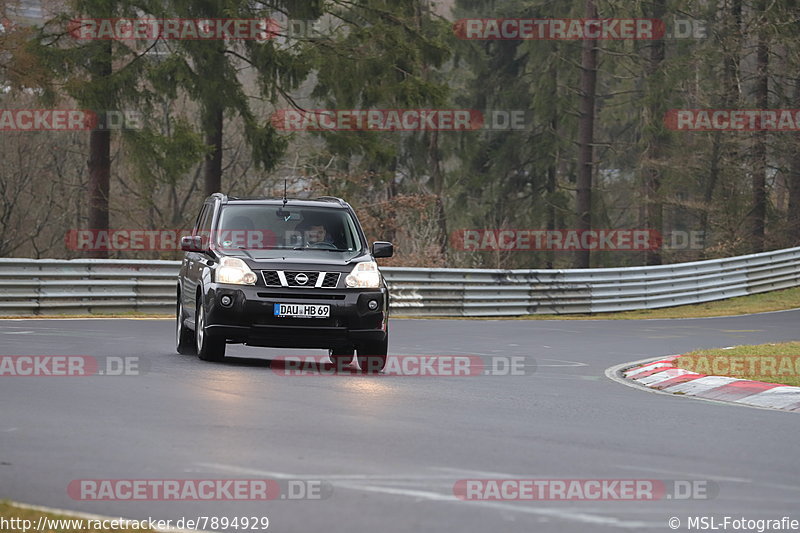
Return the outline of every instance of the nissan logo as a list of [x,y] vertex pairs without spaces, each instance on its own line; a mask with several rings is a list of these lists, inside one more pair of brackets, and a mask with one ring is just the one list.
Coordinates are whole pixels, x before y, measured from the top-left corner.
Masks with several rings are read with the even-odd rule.
[[303,273],[299,273],[295,275],[294,280],[297,284],[301,285],[305,285],[308,281],[309,279],[307,275]]

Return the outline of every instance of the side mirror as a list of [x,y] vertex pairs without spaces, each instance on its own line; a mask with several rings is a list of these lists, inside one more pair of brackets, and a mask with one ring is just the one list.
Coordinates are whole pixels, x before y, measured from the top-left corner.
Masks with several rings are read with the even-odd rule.
[[202,243],[202,236],[183,236],[180,242],[181,250],[189,252],[203,252]]
[[393,256],[393,246],[391,242],[375,241],[372,246],[372,254],[374,258],[387,258]]

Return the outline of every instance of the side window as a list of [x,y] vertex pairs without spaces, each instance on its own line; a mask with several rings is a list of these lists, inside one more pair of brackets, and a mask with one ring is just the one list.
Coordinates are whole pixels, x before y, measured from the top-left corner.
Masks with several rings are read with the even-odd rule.
[[199,236],[203,239],[201,241],[203,248],[208,247],[210,241],[212,218],[213,220],[214,204],[205,204],[202,210],[195,228],[194,235]]
[[195,224],[193,228],[192,235],[199,235],[199,230],[201,226],[201,222],[204,218],[205,214],[208,209],[208,205],[204,204],[196,220]]
[[206,209],[200,222],[199,230],[206,234],[210,234],[214,210],[214,204],[207,204]]

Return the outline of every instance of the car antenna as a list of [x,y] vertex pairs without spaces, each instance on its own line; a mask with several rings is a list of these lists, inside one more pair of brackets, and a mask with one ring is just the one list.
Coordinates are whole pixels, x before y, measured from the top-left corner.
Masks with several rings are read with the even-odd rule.
[[287,180],[285,177],[284,182],[284,189],[283,202],[283,206],[284,208],[288,201],[287,198]]

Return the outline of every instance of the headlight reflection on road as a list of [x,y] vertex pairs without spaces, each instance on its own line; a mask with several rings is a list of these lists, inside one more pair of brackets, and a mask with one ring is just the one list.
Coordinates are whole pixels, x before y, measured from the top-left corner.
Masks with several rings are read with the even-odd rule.
[[251,380],[248,376],[235,372],[230,374],[220,373],[214,373],[211,379],[213,384],[202,384],[197,389],[203,404],[226,408],[237,408],[229,413],[237,413],[242,411],[238,409],[252,404],[251,395],[247,394],[250,388]]
[[352,376],[340,376],[336,379],[341,380],[338,385],[349,392],[357,394],[360,397],[355,401],[348,403],[348,408],[355,410],[372,412],[379,411],[389,411],[396,401],[393,397],[395,386],[383,377],[372,376],[374,377],[367,376],[361,377],[357,375]]

